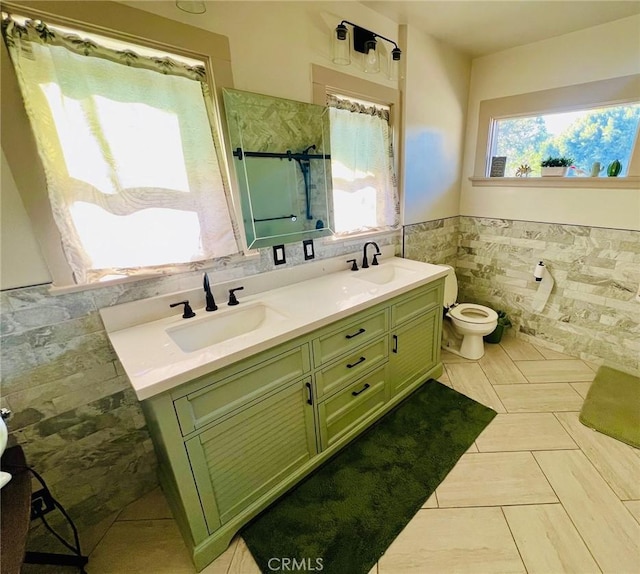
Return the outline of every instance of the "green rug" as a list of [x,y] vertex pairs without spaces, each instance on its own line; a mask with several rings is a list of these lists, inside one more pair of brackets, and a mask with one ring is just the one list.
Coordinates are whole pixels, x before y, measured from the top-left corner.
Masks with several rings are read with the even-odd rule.
[[589,390],[581,411],[579,420],[585,425],[635,447],[640,449],[640,378],[605,366],[601,365]]
[[493,410],[431,379],[425,384],[283,497],[267,509],[242,530],[241,534],[263,572],[322,572],[326,574],[367,574],[376,562],[496,414]]

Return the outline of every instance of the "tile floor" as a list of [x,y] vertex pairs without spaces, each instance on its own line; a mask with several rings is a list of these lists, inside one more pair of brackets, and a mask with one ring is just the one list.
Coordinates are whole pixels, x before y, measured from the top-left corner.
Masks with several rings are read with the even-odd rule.
[[[486,354],[480,361],[469,361],[444,351],[445,372],[440,381],[492,408],[499,413],[373,568],[371,574],[416,574],[460,572],[471,574],[522,572],[546,574],[599,572],[617,574],[640,573],[640,451],[588,429],[578,422],[578,413],[597,366],[509,337],[501,345],[486,345]],[[159,488],[120,512],[90,555],[88,574],[161,573],[178,574],[195,572],[162,494]],[[209,574],[247,574],[260,573],[242,539],[236,538],[228,550],[202,572]]]

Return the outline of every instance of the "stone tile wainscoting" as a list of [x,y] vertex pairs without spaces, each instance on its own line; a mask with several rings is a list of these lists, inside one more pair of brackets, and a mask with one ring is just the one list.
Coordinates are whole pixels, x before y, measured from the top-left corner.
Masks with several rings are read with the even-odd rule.
[[405,258],[436,264],[446,264],[455,267],[456,263],[459,232],[459,216],[404,226],[404,254]]
[[[0,293],[0,362],[2,378],[0,404],[14,412],[8,422],[10,444],[21,444],[30,464],[44,477],[53,494],[67,510],[79,528],[84,551],[89,552],[102,534],[101,523],[110,524],[110,518],[128,504],[156,486],[156,458],[138,401],[109,342],[98,312],[103,307],[193,288],[201,285],[201,270],[64,294],[51,295],[49,285],[12,289]],[[215,261],[207,268],[215,290],[216,283],[274,270],[271,248],[264,248],[252,257],[227,257]],[[348,241],[316,240],[316,261],[362,250],[362,239]],[[36,525],[30,536],[29,550],[62,549],[43,528]],[[286,245],[287,264],[279,268],[305,264],[301,244]],[[390,245],[399,253],[399,232],[377,236],[375,240],[381,247]],[[59,512],[47,516],[54,527],[60,526]]]
[[[514,324],[512,334],[550,349],[599,363],[603,362],[634,372],[640,371],[640,304],[634,300],[640,281],[640,232],[592,227],[461,216],[406,226],[404,239],[405,257],[433,263],[448,263],[455,267],[458,280],[460,301],[478,303],[506,311]],[[543,260],[555,283],[546,307],[539,314],[533,311],[532,304],[540,284],[533,279],[534,267],[539,260]],[[455,257],[450,249],[454,242],[457,246]]]

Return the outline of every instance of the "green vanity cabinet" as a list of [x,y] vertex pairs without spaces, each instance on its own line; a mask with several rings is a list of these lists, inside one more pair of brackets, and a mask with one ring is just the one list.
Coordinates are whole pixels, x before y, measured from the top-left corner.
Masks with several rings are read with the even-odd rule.
[[316,453],[314,418],[313,408],[307,401],[310,378],[286,386],[264,400],[212,425],[185,443],[210,533],[237,515],[313,457]]
[[234,535],[246,523],[369,426],[427,379],[441,375],[440,348],[442,314],[443,280],[439,279],[336,321],[317,330],[197,378],[143,402],[143,407],[158,456],[160,480],[199,571],[225,550]]
[[424,381],[424,374],[440,364],[440,345],[441,341],[444,286],[444,281],[438,281],[409,293],[391,306],[391,348],[389,364],[389,378],[391,382],[393,396],[407,392]]

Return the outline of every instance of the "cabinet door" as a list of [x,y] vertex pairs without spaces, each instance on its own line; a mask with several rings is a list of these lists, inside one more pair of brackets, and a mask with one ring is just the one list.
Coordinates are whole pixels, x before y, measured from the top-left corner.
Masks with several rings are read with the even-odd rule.
[[397,328],[392,332],[391,343],[391,350],[389,362],[392,391],[394,395],[422,381],[427,372],[437,364],[439,354],[440,328],[441,322],[439,318],[440,309],[436,308]]
[[185,442],[210,533],[236,515],[274,487],[316,454],[313,408],[309,403],[310,378],[288,386],[264,400],[245,409],[217,424]]

